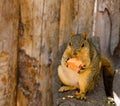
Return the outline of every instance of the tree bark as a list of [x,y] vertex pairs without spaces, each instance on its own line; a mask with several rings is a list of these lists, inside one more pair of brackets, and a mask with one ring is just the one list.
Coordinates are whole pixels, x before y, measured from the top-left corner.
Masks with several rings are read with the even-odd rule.
[[0,106],[16,106],[16,92],[17,74],[17,54],[18,36],[18,15],[19,17],[18,10],[18,0],[13,0],[9,1],[1,0],[0,3]]
[[120,1],[118,0],[98,0],[97,18],[96,21],[96,33],[95,31],[96,36],[99,36],[100,40],[101,50],[102,54],[107,55],[105,56],[111,57],[113,54],[113,52],[119,41],[119,35],[120,17],[119,19],[120,15],[119,9],[120,5]]
[[71,37],[71,33],[76,33],[74,34],[81,33],[87,32],[89,36],[92,35],[92,28],[93,16],[94,4],[94,0],[87,1],[83,0],[79,1],[80,0],[61,0],[61,8],[60,17],[61,15],[60,20],[60,25],[59,42],[59,50],[61,53],[61,49],[63,51],[66,44],[70,38]]
[[[58,44],[59,26],[59,20],[60,4],[60,0],[52,0],[48,1],[44,0],[21,0],[20,7],[21,9],[20,14],[21,12],[20,24],[19,45],[20,50],[19,55],[19,89],[18,87],[19,91],[18,90],[19,95],[18,102],[19,106],[22,106],[22,102],[23,103],[29,106],[52,106],[53,102],[52,95],[52,78],[53,72],[55,69],[57,61]],[[21,99],[24,98],[22,97],[26,98],[25,101]],[[23,73],[25,72],[26,74]]]

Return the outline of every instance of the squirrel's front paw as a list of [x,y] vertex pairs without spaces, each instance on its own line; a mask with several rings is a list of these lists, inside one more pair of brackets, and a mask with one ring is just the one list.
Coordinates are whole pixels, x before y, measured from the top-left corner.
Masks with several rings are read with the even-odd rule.
[[79,92],[81,93],[76,92],[75,94],[77,99],[79,99],[84,100],[82,99],[86,100],[86,96],[84,95],[87,95],[83,92]]

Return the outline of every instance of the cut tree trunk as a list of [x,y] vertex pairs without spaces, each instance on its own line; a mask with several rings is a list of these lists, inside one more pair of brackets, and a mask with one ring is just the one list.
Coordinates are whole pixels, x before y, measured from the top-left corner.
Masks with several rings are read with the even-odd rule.
[[[58,44],[59,26],[60,0],[48,0],[50,1],[42,0],[21,0],[20,5],[20,16],[19,31],[20,29],[19,36],[19,47],[20,51],[19,52],[19,73],[18,100],[18,105],[21,106],[24,104],[24,106],[52,106],[53,102],[52,95],[52,78],[53,72],[55,69],[57,61]],[[26,99],[21,99],[24,98]]]
[[18,4],[18,0],[1,0],[0,3],[0,106],[16,106],[16,92],[17,74],[17,54],[18,36],[18,21],[19,17]]
[[113,52],[119,41],[119,32],[120,20],[119,16],[120,18],[120,9],[119,11],[120,5],[120,0],[98,0],[97,15],[96,24],[96,28],[95,35],[99,37],[100,38],[101,52],[103,54],[109,57],[113,55]]
[[60,54],[64,51],[66,44],[70,38],[72,33],[76,33],[74,34],[80,33],[84,33],[84,32],[88,33],[89,36],[92,35],[92,30],[93,24],[92,26],[93,18],[94,4],[94,0],[87,1],[83,0],[61,0],[61,4],[60,17],[60,23],[59,44],[59,52]]

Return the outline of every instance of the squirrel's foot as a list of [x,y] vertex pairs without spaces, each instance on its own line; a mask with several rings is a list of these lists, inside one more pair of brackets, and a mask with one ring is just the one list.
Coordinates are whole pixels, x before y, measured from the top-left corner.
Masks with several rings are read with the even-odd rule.
[[77,99],[79,99],[84,100],[82,99],[86,100],[86,96],[84,95],[87,95],[83,92],[79,92],[81,93],[76,92],[75,94]]
[[108,106],[115,106],[115,103],[113,98],[109,97],[108,96],[107,101]]
[[62,92],[71,90],[75,90],[77,88],[73,86],[63,86],[57,91]]

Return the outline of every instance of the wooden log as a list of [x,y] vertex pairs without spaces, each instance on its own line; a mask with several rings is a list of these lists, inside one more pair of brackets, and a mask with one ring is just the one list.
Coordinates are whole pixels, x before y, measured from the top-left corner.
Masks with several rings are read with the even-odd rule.
[[103,54],[109,57],[113,55],[113,52],[119,41],[119,25],[120,27],[119,21],[120,23],[119,16],[120,18],[119,7],[120,1],[118,0],[104,0],[102,1],[98,0],[97,18],[96,21],[96,29],[95,33],[97,37],[98,35],[100,38],[101,51],[102,53]]
[[[79,1],[80,0],[61,0],[60,21],[60,25],[59,42],[59,51],[60,55],[62,52],[60,51],[64,51],[66,44],[70,38],[71,37],[71,33],[76,33],[74,34],[81,33],[87,32],[89,36],[92,35],[92,31],[93,23],[92,25],[93,20],[93,16],[94,4],[94,0],[87,1],[83,0]],[[61,58],[61,55],[60,56]]]
[[[20,25],[20,31],[19,40],[20,50],[25,50],[20,52],[19,57],[19,72],[22,77],[20,75],[19,80],[19,90],[23,93],[18,93],[22,96],[19,96],[18,101],[20,106],[22,105],[22,101],[27,105],[32,106],[52,106],[53,102],[52,97],[52,78],[53,72],[55,69],[57,62],[58,43],[59,27],[59,22],[60,4],[60,0],[52,0],[48,1],[42,0],[21,0],[20,5],[21,9],[20,14],[21,12]],[[23,95],[27,100],[22,100],[22,99]],[[23,75],[24,71],[26,71],[27,75]],[[35,65],[37,67],[35,67],[31,65],[35,62],[34,66]],[[32,74],[29,73],[29,71],[32,69]],[[27,66],[22,66],[25,64],[30,64]],[[27,83],[29,83],[31,84],[28,87]],[[31,75],[31,78],[27,77],[27,76]],[[31,79],[33,82],[30,83]],[[38,63],[39,65],[36,64]]]
[[18,36],[18,21],[19,17],[18,4],[18,0],[12,0],[8,1],[1,0],[0,3],[0,106],[16,106],[16,91],[17,73],[17,54]]

